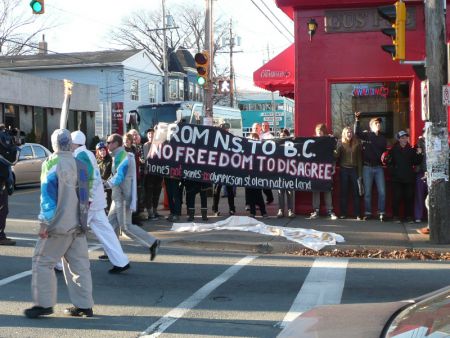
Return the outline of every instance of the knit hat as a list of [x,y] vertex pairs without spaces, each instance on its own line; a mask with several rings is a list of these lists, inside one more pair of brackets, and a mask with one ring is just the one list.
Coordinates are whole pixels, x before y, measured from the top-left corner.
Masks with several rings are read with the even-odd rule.
[[409,134],[405,131],[402,130],[398,132],[397,135],[397,139],[399,139],[404,136],[409,136]]
[[82,131],[78,130],[71,133],[72,143],[74,144],[81,145],[85,145],[86,141],[86,137],[84,133]]
[[52,133],[51,137],[51,141],[52,147],[55,152],[60,151],[70,151],[71,149],[72,142],[70,132],[66,129],[57,129]]

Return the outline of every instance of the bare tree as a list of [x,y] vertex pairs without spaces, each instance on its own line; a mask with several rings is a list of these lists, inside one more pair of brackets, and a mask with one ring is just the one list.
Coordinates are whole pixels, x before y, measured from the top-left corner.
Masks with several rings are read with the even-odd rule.
[[37,16],[32,14],[30,9],[28,14],[24,13],[24,11],[20,9],[20,4],[24,2],[21,0],[0,0],[0,55],[21,55],[35,52],[36,44],[34,41],[40,34],[48,28],[42,25],[37,28],[36,27]]
[[[162,29],[163,25],[162,16],[162,8],[148,11],[138,11],[123,19],[120,27],[113,29],[110,34],[111,39],[117,46],[138,49],[144,49],[157,60],[162,63],[163,47],[163,38]],[[168,50],[177,50],[180,46],[196,52],[203,50],[205,33],[204,29],[205,21],[204,9],[193,3],[186,5],[179,5],[170,9],[168,12],[174,19],[174,27],[168,27],[167,34],[167,42]],[[214,26],[215,48],[216,53],[223,48],[219,43],[223,36],[227,34],[227,26],[220,18],[215,20]]]

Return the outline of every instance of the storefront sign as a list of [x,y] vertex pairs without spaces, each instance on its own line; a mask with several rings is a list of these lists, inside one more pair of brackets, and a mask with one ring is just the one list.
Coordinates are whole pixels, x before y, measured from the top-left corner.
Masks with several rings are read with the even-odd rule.
[[150,173],[184,179],[212,183],[256,188],[328,191],[332,188],[332,177],[334,170],[334,162],[333,151],[337,142],[333,137],[299,138],[288,140],[251,140],[235,136],[219,128],[185,124],[172,124],[165,127],[166,131],[158,125],[156,135],[148,156],[148,169]]
[[112,103],[111,112],[111,131],[112,133],[116,133],[122,135],[124,132],[124,127],[123,118],[124,120],[123,102],[114,102]]
[[442,86],[442,99],[443,105],[448,106],[450,106],[450,87],[449,85],[446,85]]
[[367,85],[359,85],[354,87],[352,92],[352,96],[356,97],[367,96],[378,96],[386,98],[389,94],[389,88],[384,86],[374,87],[370,87]]
[[[379,16],[376,8],[360,8],[362,9],[342,10],[325,10],[325,32],[328,33],[362,32],[367,31],[379,31],[384,28],[390,28],[391,24],[387,21]],[[406,28],[409,30],[416,30],[416,8],[410,5],[407,9],[407,17]]]
[[261,71],[261,78],[290,78],[288,77],[292,74],[288,71],[282,70],[275,70],[265,69]]
[[421,81],[421,116],[423,121],[425,121],[429,120],[429,92],[428,94],[429,83],[428,78],[427,80]]

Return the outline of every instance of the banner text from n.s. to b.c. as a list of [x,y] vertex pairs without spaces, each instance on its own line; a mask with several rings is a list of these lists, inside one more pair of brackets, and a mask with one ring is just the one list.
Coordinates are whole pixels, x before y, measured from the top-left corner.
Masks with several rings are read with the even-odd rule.
[[300,138],[273,140],[253,140],[235,136],[219,128],[187,124],[177,124],[172,126],[165,135],[159,135],[159,141],[153,142],[150,148],[147,161],[149,173],[176,178],[206,182],[255,188],[327,191],[331,189],[334,162],[333,151],[337,141],[331,137]]

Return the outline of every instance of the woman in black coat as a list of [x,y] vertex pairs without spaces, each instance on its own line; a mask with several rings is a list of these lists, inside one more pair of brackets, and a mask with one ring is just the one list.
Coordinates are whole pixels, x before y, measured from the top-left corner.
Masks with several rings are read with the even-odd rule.
[[418,154],[415,149],[412,148],[409,142],[409,134],[405,131],[399,131],[397,134],[397,141],[389,151],[388,154],[387,165],[390,167],[391,171],[393,194],[393,216],[395,221],[401,222],[399,211],[401,202],[404,202],[404,219],[407,221],[412,222],[412,210],[413,206],[415,175],[414,167],[422,162],[422,154]]

